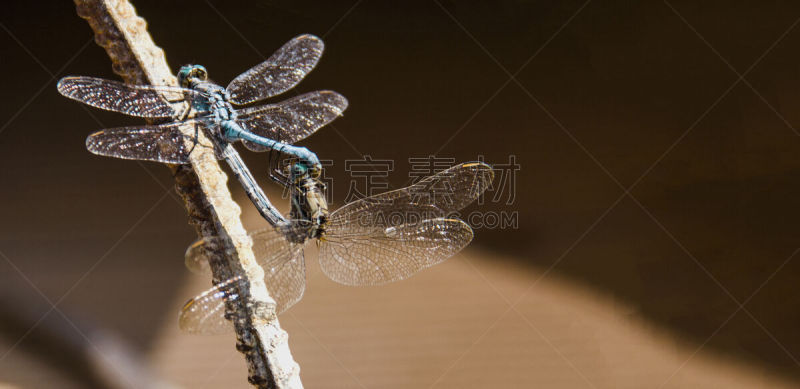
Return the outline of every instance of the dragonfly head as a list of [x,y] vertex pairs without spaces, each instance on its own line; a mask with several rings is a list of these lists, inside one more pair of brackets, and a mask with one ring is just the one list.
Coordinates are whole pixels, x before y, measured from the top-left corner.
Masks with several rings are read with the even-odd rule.
[[288,173],[293,183],[297,184],[309,179],[317,180],[321,176],[322,170],[321,165],[317,164],[310,165],[304,162],[294,162],[289,168]]
[[321,176],[322,172],[322,169],[320,164],[315,164],[307,167],[308,173],[312,179],[317,179]]
[[309,174],[309,168],[305,164],[297,162],[297,163],[292,164],[290,172],[290,176],[295,184],[298,184],[305,180]]
[[204,81],[208,80],[208,75],[207,71],[205,67],[201,65],[184,65],[179,71],[177,76],[180,87],[189,88],[195,83]]

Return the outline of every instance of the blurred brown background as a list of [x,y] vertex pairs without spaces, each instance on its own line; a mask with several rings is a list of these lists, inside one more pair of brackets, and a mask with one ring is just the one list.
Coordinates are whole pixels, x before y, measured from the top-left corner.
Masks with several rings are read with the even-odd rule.
[[[800,131],[800,3],[787,1],[663,2],[594,1],[404,2],[366,0],[350,2],[312,1],[138,1],[134,4],[172,67],[201,62],[222,85],[300,33],[315,33],[327,43],[323,60],[296,91],[335,89],[351,101],[345,116],[301,143],[335,164],[329,169],[336,206],[343,204],[350,177],[343,162],[365,156],[396,161],[389,186],[402,187],[409,179],[409,157],[436,156],[501,164],[514,155],[518,164],[512,205],[490,199],[468,211],[518,212],[518,228],[478,228],[474,243],[462,254],[407,281],[380,288],[346,288],[326,280],[316,266],[316,248],[308,246],[309,285],[305,299],[281,318],[307,387],[792,387],[800,376],[800,304],[797,297],[800,206]],[[202,338],[178,334],[175,317],[182,302],[209,285],[183,268],[182,251],[194,239],[168,170],[156,164],[99,158],[84,150],[84,137],[95,129],[137,123],[132,119],[93,110],[99,124],[80,105],[57,95],[54,80],[70,73],[116,79],[105,52],[93,43],[90,27],[75,14],[72,2],[7,2],[0,13],[3,86],[0,90],[0,293],[0,385],[31,387],[102,386],[82,362],[55,349],[41,329],[49,325],[71,328],[67,319],[103,328],[128,341],[154,371],[176,385],[196,387],[246,386],[244,365],[229,336]],[[235,184],[231,183],[249,227],[264,225]],[[266,155],[244,154],[256,177],[267,177]],[[262,180],[275,202],[285,205],[273,184]]]

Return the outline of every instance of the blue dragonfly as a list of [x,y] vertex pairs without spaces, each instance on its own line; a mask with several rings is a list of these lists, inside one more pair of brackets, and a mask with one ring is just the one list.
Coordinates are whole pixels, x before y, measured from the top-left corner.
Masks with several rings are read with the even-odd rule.
[[[295,157],[315,175],[320,174],[321,168],[317,155],[305,148],[291,145],[310,135],[342,114],[348,103],[344,97],[333,91],[317,91],[304,94],[277,103],[252,106],[251,104],[285,92],[295,86],[315,67],[321,56],[324,46],[320,39],[312,35],[301,35],[289,41],[265,61],[238,76],[225,88],[208,81],[208,71],[202,65],[188,65],[181,68],[177,76],[180,87],[142,85],[129,85],[114,81],[91,77],[65,77],[59,81],[57,88],[62,95],[94,107],[150,119],[168,120],[168,123],[105,129],[91,134],[86,141],[87,150],[98,155],[175,164],[189,164],[189,156],[196,147],[213,147],[218,158],[226,160],[261,214],[274,226],[286,221],[269,202],[231,144],[239,140],[249,149],[255,151],[275,150]],[[200,142],[199,131],[203,131],[213,144],[205,146]]]
[[[319,262],[323,273],[336,282],[347,285],[379,285],[408,278],[419,271],[448,259],[469,244],[473,237],[473,230],[454,214],[478,198],[490,185],[494,176],[491,166],[478,162],[467,162],[427,177],[410,186],[357,200],[329,213],[321,182],[301,163],[290,164],[285,174],[291,183],[291,215],[286,224],[255,231],[249,234],[256,259],[264,270],[266,287],[276,304],[274,312],[280,314],[299,301],[304,293],[306,281],[303,247],[308,240],[316,239],[319,250]],[[184,333],[215,334],[229,331],[231,327],[224,314],[227,301],[241,299],[241,290],[247,287],[244,277],[238,276],[223,281],[187,302],[181,310],[179,324]],[[224,243],[217,238],[207,238],[191,245],[185,254],[186,266],[195,273],[209,273],[209,265],[205,250]]]

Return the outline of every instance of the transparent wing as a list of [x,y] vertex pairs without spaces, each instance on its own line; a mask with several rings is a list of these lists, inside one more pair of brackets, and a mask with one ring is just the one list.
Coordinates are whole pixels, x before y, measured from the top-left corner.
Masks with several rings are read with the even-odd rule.
[[375,285],[403,279],[422,269],[443,261],[456,253],[472,240],[472,229],[461,220],[444,217],[449,213],[461,209],[476,199],[489,186],[494,176],[490,166],[479,162],[461,164],[423,179],[411,186],[355,201],[331,213],[320,254],[320,264],[326,275],[338,282],[351,285]]
[[185,265],[192,273],[202,275],[211,274],[210,266],[204,248],[206,243],[204,239],[199,239],[190,245],[187,249],[184,257]]
[[282,313],[299,301],[303,296],[306,283],[304,258],[302,245],[289,242],[282,233],[273,228],[269,227],[262,230],[256,231],[251,234],[253,241],[253,250],[257,260],[265,272],[265,283],[270,295],[277,302],[276,314]]
[[196,137],[183,134],[180,129],[182,125],[204,125],[197,121],[193,120],[186,122],[177,122],[151,126],[140,126],[105,129],[89,135],[86,141],[86,147],[90,152],[99,155],[125,159],[144,160],[175,164],[183,164],[188,163],[190,154],[194,147],[201,146],[195,142]]
[[227,87],[233,103],[241,105],[268,98],[284,92],[299,83],[314,67],[321,57],[324,47],[323,42],[314,35],[301,35],[294,38],[285,44],[268,59],[236,77]]
[[248,287],[243,277],[238,276],[218,284],[188,301],[181,310],[179,318],[179,326],[182,331],[193,334],[204,334],[209,335],[226,333],[232,331],[232,323],[225,319],[226,301],[236,301],[240,299],[242,288]]
[[427,177],[408,187],[387,192],[352,202],[331,213],[328,227],[344,229],[348,225],[357,227],[362,230],[366,230],[404,223],[413,223],[428,218],[444,216],[449,213],[462,209],[480,196],[491,183],[495,174],[489,165],[479,162],[470,162],[457,165],[434,175]]
[[[270,227],[265,229],[252,232],[250,236],[253,242],[253,249],[256,260],[263,268],[265,275],[265,283],[270,295],[277,302],[276,313],[280,314],[295,304],[302,298],[306,284],[304,256],[301,245],[289,242],[280,231]],[[186,267],[194,273],[205,274],[211,273],[204,247],[207,240],[199,240],[187,248],[185,259]]]
[[[340,116],[347,107],[348,103],[344,97],[335,92],[329,91],[318,91],[308,93],[277,103],[242,109],[238,111],[238,121],[244,129],[257,135],[285,143],[291,144],[305,138]],[[255,151],[264,151],[268,149],[263,146],[247,141],[243,142],[248,149]]]
[[328,277],[337,282],[348,285],[378,285],[404,279],[423,269],[439,263],[456,254],[472,240],[473,234],[471,228],[465,223],[458,219],[435,218],[409,224],[402,224],[368,231],[352,230],[344,224],[327,230],[325,238],[321,246],[319,257],[321,268]]
[[192,90],[182,88],[165,86],[130,85],[119,82],[97,78],[81,76],[82,77],[65,77],[58,82],[57,89],[64,96],[84,103],[94,107],[144,118],[172,118],[178,115],[171,102],[183,100],[187,94],[197,98],[200,94]]

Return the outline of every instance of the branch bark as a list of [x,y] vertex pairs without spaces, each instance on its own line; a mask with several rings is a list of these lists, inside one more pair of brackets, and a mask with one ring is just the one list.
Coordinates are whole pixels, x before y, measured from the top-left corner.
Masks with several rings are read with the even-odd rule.
[[[224,244],[209,248],[207,252],[215,283],[237,276],[244,276],[249,282],[248,290],[240,291],[243,298],[230,302],[226,308],[226,315],[232,321],[237,337],[236,348],[245,355],[249,372],[248,381],[257,387],[274,388],[302,388],[299,373],[299,365],[293,360],[288,344],[288,335],[280,326],[274,314],[274,301],[269,295],[265,285],[263,269],[256,263],[252,249],[252,244],[240,220],[240,208],[232,199],[227,187],[227,177],[221,169],[213,152],[205,148],[197,148],[191,154],[191,165],[170,166],[176,180],[176,189],[185,202],[191,223],[202,238],[221,237]],[[155,44],[146,29],[146,23],[127,0],[75,0],[78,14],[88,21],[94,31],[96,43],[105,49],[112,61],[114,71],[129,84],[176,85],[176,80],[166,62],[164,51]],[[265,310],[273,309],[272,320],[259,319]],[[207,138],[200,143],[208,143]]]

